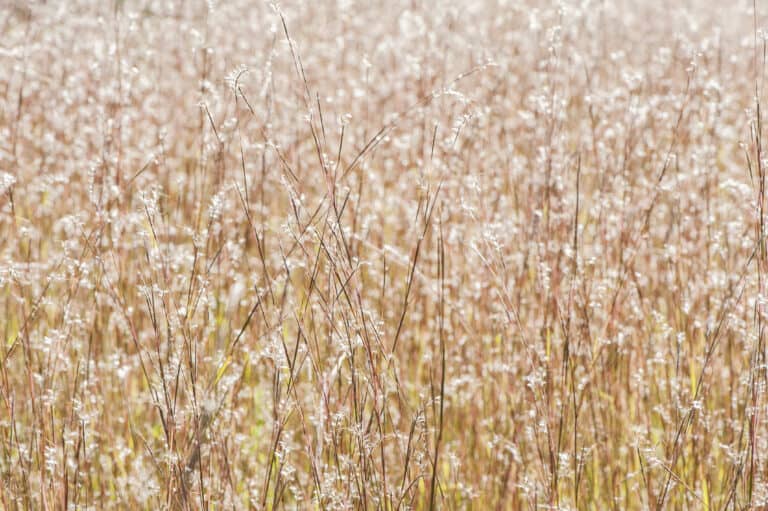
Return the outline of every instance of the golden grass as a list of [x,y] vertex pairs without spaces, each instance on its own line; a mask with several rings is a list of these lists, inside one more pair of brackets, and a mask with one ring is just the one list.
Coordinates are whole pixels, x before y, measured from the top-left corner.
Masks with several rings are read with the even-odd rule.
[[629,509],[732,510],[768,507],[767,327],[766,158],[762,144],[767,8],[748,2],[617,1],[303,2],[73,1],[0,3],[0,507],[4,509]]

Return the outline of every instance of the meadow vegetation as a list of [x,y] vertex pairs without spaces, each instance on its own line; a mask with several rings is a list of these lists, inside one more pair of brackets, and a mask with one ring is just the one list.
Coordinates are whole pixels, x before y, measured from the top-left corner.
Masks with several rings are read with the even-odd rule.
[[0,3],[0,508],[11,510],[98,509],[384,509],[738,510],[768,507],[768,225],[768,157],[763,146],[768,7],[749,1],[634,0],[295,1],[9,0]]

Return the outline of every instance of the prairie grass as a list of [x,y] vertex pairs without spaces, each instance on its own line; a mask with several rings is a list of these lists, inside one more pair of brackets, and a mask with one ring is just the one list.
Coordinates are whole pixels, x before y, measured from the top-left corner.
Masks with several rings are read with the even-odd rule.
[[768,507],[768,305],[767,148],[763,147],[768,7],[756,2],[587,0],[315,2],[95,0],[5,1],[0,6],[0,509],[102,509],[383,509],[742,510]]

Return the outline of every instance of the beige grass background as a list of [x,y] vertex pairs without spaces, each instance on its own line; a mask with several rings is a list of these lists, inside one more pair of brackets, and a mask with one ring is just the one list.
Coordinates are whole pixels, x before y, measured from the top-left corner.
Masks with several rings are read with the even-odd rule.
[[367,2],[153,1],[0,2],[0,507],[7,509],[589,509],[758,509],[768,504],[766,400],[766,157],[762,141],[768,7],[760,2],[565,1]]

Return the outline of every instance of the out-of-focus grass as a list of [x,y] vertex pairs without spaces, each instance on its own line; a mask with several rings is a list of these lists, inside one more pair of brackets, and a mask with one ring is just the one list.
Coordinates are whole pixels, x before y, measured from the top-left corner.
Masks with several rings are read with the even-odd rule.
[[760,509],[768,504],[765,314],[766,285],[764,112],[765,8],[752,3],[590,1],[542,2],[287,2],[279,6],[235,0],[226,2],[8,2],[0,7],[0,504],[3,509]]

